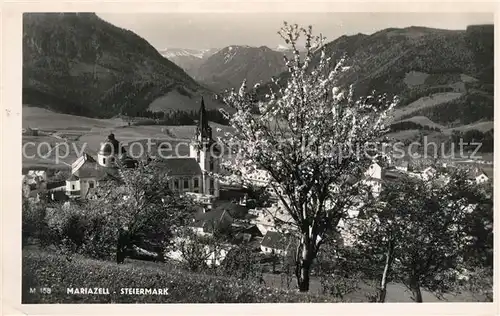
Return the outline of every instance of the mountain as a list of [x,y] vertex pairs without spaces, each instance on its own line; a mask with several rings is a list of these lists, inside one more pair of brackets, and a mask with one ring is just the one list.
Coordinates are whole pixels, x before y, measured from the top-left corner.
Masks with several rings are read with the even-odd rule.
[[198,69],[195,78],[202,83],[215,90],[220,91],[230,88],[239,88],[243,80],[247,78],[247,83],[250,87],[259,82],[266,82],[270,77],[281,74],[285,69],[285,66],[282,53],[273,50],[265,46],[258,47],[244,46],[230,46],[222,49],[205,60]]
[[93,117],[110,117],[120,114],[133,115],[149,108],[155,110],[184,109],[190,110],[199,108],[199,96],[207,96],[206,104],[209,109],[217,106],[217,102],[211,99],[212,92],[201,86],[182,69],[163,56],[144,39],[132,32],[115,26],[103,20],[93,13],[29,13],[23,15],[23,104],[27,105],[43,107],[62,113]]
[[280,52],[286,52],[291,50],[290,47],[281,44],[274,48],[275,51]]
[[[367,95],[373,90],[390,95],[398,95],[401,101],[399,108],[404,109],[398,119],[407,119],[413,116],[424,115],[435,122],[449,126],[457,126],[483,120],[486,121],[493,120],[493,25],[474,25],[462,30],[446,30],[422,27],[394,28],[385,29],[371,35],[361,34],[341,37],[325,45],[326,55],[332,57],[331,67],[335,67],[335,62],[343,55],[347,56],[347,64],[351,66],[349,71],[339,78],[339,84],[346,87],[353,83],[357,97]],[[264,84],[259,90],[260,95],[267,93],[269,86]],[[280,75],[281,82],[285,84],[287,73]],[[315,56],[313,65],[319,60],[319,56]],[[429,97],[434,98],[430,102]]]
[[161,55],[173,62],[180,67],[186,71],[190,76],[195,77],[197,70],[200,66],[207,58],[216,53],[220,49],[195,49],[173,48],[168,48],[159,51]]

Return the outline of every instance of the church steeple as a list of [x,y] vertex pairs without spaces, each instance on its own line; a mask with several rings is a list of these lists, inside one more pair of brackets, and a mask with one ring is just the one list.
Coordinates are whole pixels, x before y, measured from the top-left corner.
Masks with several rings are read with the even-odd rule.
[[197,136],[199,140],[204,140],[211,141],[212,139],[212,131],[210,125],[209,127],[208,119],[205,106],[203,96],[201,99],[201,104],[199,112],[199,120],[197,128]]

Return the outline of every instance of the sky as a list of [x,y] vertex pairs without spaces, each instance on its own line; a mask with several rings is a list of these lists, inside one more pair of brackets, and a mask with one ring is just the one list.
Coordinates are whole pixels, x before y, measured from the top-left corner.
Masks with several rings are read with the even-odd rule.
[[284,43],[277,33],[284,21],[305,26],[312,25],[314,34],[323,34],[329,42],[343,35],[351,35],[359,33],[371,34],[383,29],[395,27],[422,26],[447,29],[465,29],[467,25],[476,24],[492,24],[494,20],[493,14],[487,13],[364,13],[357,12],[343,13],[320,13],[274,12],[264,13],[260,12],[244,13],[194,13],[181,13],[96,13],[103,19],[117,26],[131,30],[145,39],[157,49],[174,48],[190,48],[194,49],[213,48],[221,48],[232,45],[267,46],[273,48]]

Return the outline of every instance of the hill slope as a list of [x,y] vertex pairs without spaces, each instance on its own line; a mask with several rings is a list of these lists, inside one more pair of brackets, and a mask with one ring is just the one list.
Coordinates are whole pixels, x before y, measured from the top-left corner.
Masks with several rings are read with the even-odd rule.
[[[346,86],[354,83],[355,93],[359,96],[366,95],[374,90],[391,95],[398,95],[401,100],[400,107],[405,107],[422,98],[445,93],[460,93],[461,97],[442,106],[437,103],[431,106],[426,102],[420,102],[427,110],[414,113],[420,115],[429,114],[436,123],[455,124],[467,124],[480,120],[493,120],[493,40],[493,25],[475,25],[463,30],[446,30],[421,27],[411,27],[400,29],[393,28],[382,30],[371,35],[359,34],[351,36],[342,36],[326,45],[326,54],[332,57],[331,66],[344,54],[348,57],[348,64],[352,66],[349,71],[340,78],[340,84]],[[474,100],[476,109],[472,112],[470,110],[470,99]],[[264,86],[259,90],[262,95],[268,91],[268,87]],[[286,82],[286,72],[280,76],[282,84]],[[461,114],[447,117],[451,110]],[[319,61],[319,55],[314,59]]]
[[[92,13],[28,13],[23,16],[23,104],[41,106],[63,113],[97,117],[111,117],[120,113],[133,114],[147,109],[152,102],[159,97],[173,93],[183,95],[193,100],[191,109],[197,108],[200,95],[210,95],[211,92],[203,88],[180,68],[164,57],[145,40],[132,32],[115,26],[101,19]],[[207,106],[213,107],[215,103],[208,99]],[[163,109],[169,108],[167,103]]]

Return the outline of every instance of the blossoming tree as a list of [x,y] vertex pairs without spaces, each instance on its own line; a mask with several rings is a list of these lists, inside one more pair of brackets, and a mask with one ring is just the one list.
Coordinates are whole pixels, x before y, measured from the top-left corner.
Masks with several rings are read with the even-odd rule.
[[[339,80],[341,74],[348,69],[345,59],[339,60],[334,67],[330,67],[330,58],[326,55],[322,36],[312,36],[312,26],[307,29],[285,23],[278,33],[293,50],[293,58],[284,57],[287,68],[287,82],[284,87],[277,79],[271,79],[274,84],[263,100],[258,98],[256,88],[248,90],[244,81],[239,91],[230,91],[224,94],[224,102],[235,110],[232,115],[228,115],[233,131],[227,133],[220,141],[230,148],[234,157],[225,161],[224,168],[234,172],[264,170],[269,176],[269,185],[277,196],[284,210],[291,219],[289,225],[299,241],[296,251],[296,266],[295,273],[300,291],[308,291],[311,265],[322,243],[335,231],[340,221],[357,201],[357,197],[361,194],[357,181],[371,162],[371,157],[355,150],[370,142],[378,141],[386,130],[388,111],[397,103],[384,97],[372,95],[361,99],[354,99],[352,86],[348,89],[343,89]],[[305,57],[302,58],[297,47],[301,36],[305,37]]]
[[[468,251],[477,245],[473,228],[477,221],[492,220],[492,214],[486,211],[491,208],[491,197],[484,192],[485,185],[479,185],[467,178],[467,173],[460,169],[445,170],[441,170],[428,179],[403,175],[399,178],[387,183],[379,199],[367,213],[364,220],[356,222],[358,227],[356,242],[362,252],[371,258],[370,267],[378,267],[380,272],[380,286],[378,290],[378,302],[385,302],[387,283],[391,280],[402,282],[412,293],[412,299],[416,302],[422,302],[421,287],[440,295],[447,292],[456,291],[460,280],[466,277],[471,266],[478,267],[477,263],[470,264],[467,260]],[[478,255],[482,255],[485,251],[478,253],[474,251]]]

